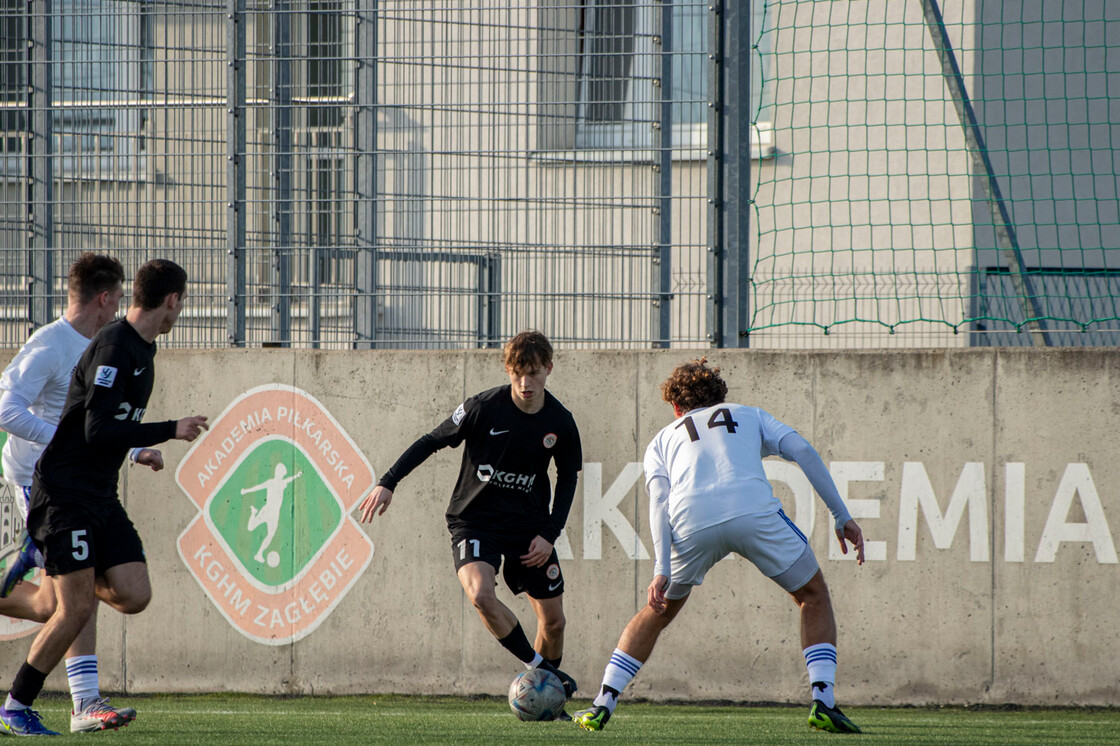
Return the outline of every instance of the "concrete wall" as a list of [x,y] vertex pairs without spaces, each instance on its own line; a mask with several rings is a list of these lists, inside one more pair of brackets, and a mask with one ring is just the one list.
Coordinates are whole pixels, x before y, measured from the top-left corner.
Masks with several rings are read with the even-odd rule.
[[[731,384],[730,399],[764,407],[802,432],[822,452],[866,533],[870,558],[863,568],[835,556],[827,511],[783,461],[768,461],[777,492],[811,541],[829,581],[839,622],[840,698],[852,704],[986,703],[1113,704],[1120,695],[1109,652],[1120,642],[1115,620],[1118,583],[1113,525],[1120,521],[1120,467],[1113,456],[1120,384],[1111,350],[985,351],[838,354],[708,351]],[[179,486],[195,474],[177,465],[251,440],[276,423],[240,429],[227,418],[205,444],[166,443],[167,471],[126,470],[122,494],[146,545],[156,596],[147,612],[127,619],[104,609],[99,616],[102,687],[135,691],[503,693],[519,666],[486,632],[455,581],[443,513],[461,454],[444,450],[402,483],[388,512],[363,529],[375,547],[367,567],[359,567],[363,541],[351,541],[340,558],[354,582],[345,596],[322,584],[303,598],[303,609],[337,605],[303,638],[284,644],[287,621],[266,616],[257,632],[282,644],[265,644],[238,631],[196,581],[212,568],[213,557],[179,549],[179,539],[201,510]],[[636,468],[648,439],[672,418],[656,386],[687,353],[673,352],[567,352],[559,355],[549,388],[573,411],[582,433],[586,465],[563,540],[568,628],[565,666],[591,694],[626,621],[642,602],[652,569],[646,499]],[[280,385],[308,392],[352,439],[378,475],[418,436],[451,412],[465,396],[505,381],[495,353],[224,351],[161,351],[149,421],[203,412],[217,419],[235,399],[258,386]],[[662,698],[804,701],[807,686],[795,609],[783,592],[738,557],[718,564],[667,633],[631,689],[634,695]],[[27,637],[0,643],[2,679],[13,676],[31,641]],[[534,625],[528,602],[499,589],[532,636]],[[227,561],[220,588],[251,591],[250,582]],[[340,502],[355,505],[364,489],[360,478]],[[253,628],[254,607],[241,621]],[[66,687],[56,672],[49,685]]]

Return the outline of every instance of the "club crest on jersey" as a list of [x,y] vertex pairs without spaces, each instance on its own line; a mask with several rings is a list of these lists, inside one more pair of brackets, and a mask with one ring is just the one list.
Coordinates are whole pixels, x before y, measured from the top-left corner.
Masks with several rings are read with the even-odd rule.
[[94,380],[94,385],[109,388],[113,386],[117,372],[117,368],[111,366],[103,365],[97,368]]
[[374,546],[350,512],[374,486],[375,476],[364,455],[327,409],[308,393],[284,384],[270,384],[252,389],[236,398],[205,432],[180,463],[175,478],[198,512],[177,541],[180,557],[211,602],[234,628],[251,640],[270,646],[298,641],[315,630],[333,611],[371,562]]
[[546,571],[546,575],[549,580],[556,580],[560,574],[560,570],[558,564],[552,563],[547,567]]
[[456,426],[460,425],[465,416],[465,404],[461,403],[454,412],[452,416],[452,421]]
[[556,444],[557,440],[557,435],[554,433],[549,433],[543,438],[542,442],[544,447],[550,449]]

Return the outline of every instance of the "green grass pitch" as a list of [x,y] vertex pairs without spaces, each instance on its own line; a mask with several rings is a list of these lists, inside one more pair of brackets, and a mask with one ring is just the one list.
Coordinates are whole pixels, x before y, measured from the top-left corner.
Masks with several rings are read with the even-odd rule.
[[[571,722],[523,723],[516,720],[503,699],[488,697],[474,699],[391,695],[351,697],[272,697],[218,694],[200,695],[114,696],[112,702],[137,708],[138,721],[116,733],[70,735],[68,731],[69,700],[53,694],[36,703],[46,726],[63,732],[66,741],[108,741],[121,746],[127,744],[231,746],[237,744],[484,744],[488,746],[532,744],[785,744],[874,743],[893,746],[900,744],[1120,744],[1120,709],[1025,709],[899,708],[845,707],[845,711],[866,733],[842,737],[813,730],[806,725],[807,707],[699,706],[624,701],[604,732],[584,732]],[[586,700],[576,697],[569,711],[586,706]]]

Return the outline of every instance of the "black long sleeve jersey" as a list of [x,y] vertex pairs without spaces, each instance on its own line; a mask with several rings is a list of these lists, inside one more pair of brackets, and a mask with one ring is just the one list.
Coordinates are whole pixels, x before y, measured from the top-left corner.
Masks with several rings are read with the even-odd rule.
[[75,368],[58,428],[35,468],[35,478],[53,499],[67,500],[110,501],[116,499],[119,471],[130,448],[157,444],[175,437],[175,420],[152,423],[142,422],[154,383],[154,359],[157,344],[148,342],[123,318],[109,323],[96,334]]
[[[577,476],[582,467],[582,452],[578,429],[570,412],[548,391],[542,409],[532,415],[522,412],[513,401],[509,384],[477,394],[463,402],[447,420],[415,442],[380,479],[379,484],[390,489],[437,450],[466,443],[459,474],[445,517],[452,533],[465,526],[514,535],[539,535],[554,544],[564,526],[574,497]],[[557,483],[553,497],[547,472],[551,460],[556,463]]]

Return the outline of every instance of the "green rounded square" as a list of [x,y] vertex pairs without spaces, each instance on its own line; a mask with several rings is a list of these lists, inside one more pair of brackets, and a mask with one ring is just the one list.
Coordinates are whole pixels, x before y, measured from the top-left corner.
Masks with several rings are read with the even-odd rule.
[[303,450],[286,438],[271,438],[255,445],[222,485],[207,506],[210,519],[232,552],[255,579],[265,585],[281,586],[295,579],[339,527],[343,514],[338,501]]

